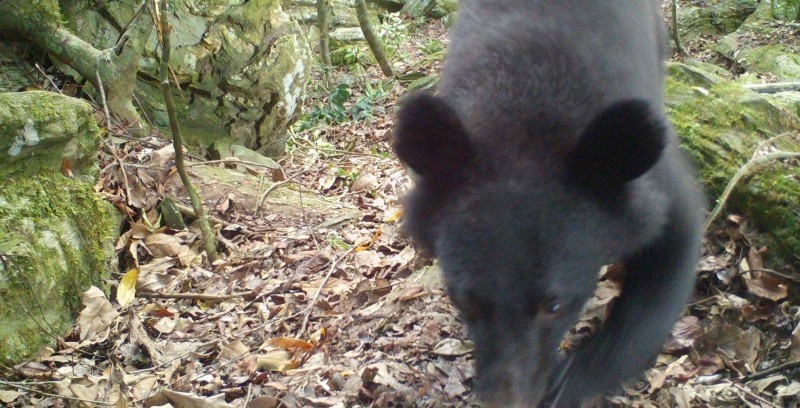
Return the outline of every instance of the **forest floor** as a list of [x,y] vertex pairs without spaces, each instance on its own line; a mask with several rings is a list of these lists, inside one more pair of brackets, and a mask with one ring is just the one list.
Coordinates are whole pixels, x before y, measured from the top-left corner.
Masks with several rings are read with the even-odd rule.
[[[0,374],[9,389],[0,389],[0,401],[10,406],[157,406],[171,404],[181,407],[479,407],[473,391],[475,372],[465,329],[444,291],[437,267],[399,233],[400,199],[412,182],[389,148],[396,101],[405,94],[408,81],[387,81],[375,66],[352,64],[333,70],[334,83],[346,86],[315,87],[305,105],[306,114],[293,129],[288,151],[278,170],[235,160],[191,167],[217,228],[224,259],[211,267],[202,255],[198,229],[193,225],[181,232],[153,225],[158,218],[157,204],[166,193],[178,191],[175,171],[167,171],[173,153],[164,139],[113,139],[119,157],[127,163],[125,178],[107,149],[100,154],[106,168],[97,186],[128,214],[127,228],[118,242],[121,271],[114,278],[111,298],[89,291],[74,332],[64,337],[58,348]],[[729,215],[726,228],[707,232],[696,295],[652,369],[607,401],[613,406],[657,407],[730,406],[765,407],[796,406],[800,387],[796,365],[783,364],[800,358],[797,293],[788,286],[792,279],[746,273],[748,269],[760,269],[761,252],[746,245],[748,232],[737,215]],[[400,74],[436,75],[448,41],[441,21],[404,22],[411,34],[401,40],[394,67]],[[603,275],[599,288],[573,333],[577,338],[592,331],[620,290],[611,273]],[[208,166],[249,175],[259,192],[247,195],[234,187],[211,186],[200,172]],[[703,41],[686,46],[696,58],[713,60]],[[277,199],[281,190],[293,197],[293,206]],[[313,84],[322,84],[322,73],[315,71]],[[128,207],[123,197],[134,198]]]

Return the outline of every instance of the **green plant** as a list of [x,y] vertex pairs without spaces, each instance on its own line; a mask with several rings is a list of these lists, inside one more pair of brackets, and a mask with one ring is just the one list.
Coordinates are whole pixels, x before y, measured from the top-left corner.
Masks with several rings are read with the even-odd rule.
[[328,124],[340,124],[350,120],[358,121],[371,117],[375,111],[383,112],[384,108],[377,103],[389,95],[394,85],[393,80],[384,80],[375,85],[368,83],[364,84],[363,94],[357,98],[354,104],[347,106],[352,96],[351,85],[344,83],[339,85],[323,100],[317,101],[316,105],[312,107],[310,111],[302,115],[292,128],[294,132],[298,133],[312,129],[322,122]]
[[331,61],[334,66],[350,67],[354,65],[362,65],[369,63],[369,59],[371,56],[367,49],[362,46],[356,45],[345,45],[336,49],[331,52]]
[[347,67],[357,77],[362,79],[367,77],[366,66],[376,63],[374,57],[365,45],[346,45],[335,50],[331,53],[332,65]]
[[420,49],[426,56],[431,56],[437,54],[441,54],[444,49],[444,45],[440,40],[436,39],[429,39],[424,43],[423,43]]
[[397,58],[402,45],[410,39],[409,32],[410,27],[408,23],[403,20],[398,13],[388,13],[382,16],[380,25],[378,27],[378,35],[383,43],[385,52],[390,60],[394,60]]
[[336,234],[332,233],[327,235],[325,239],[327,243],[337,250],[349,250],[350,246],[343,238]]
[[345,180],[349,184],[355,181],[360,175],[360,171],[349,170],[342,168],[336,168],[334,171],[334,175]]
[[310,112],[302,114],[300,118],[293,127],[294,132],[302,132],[316,127],[319,122],[323,122],[327,124],[341,123],[345,121],[348,116],[345,104],[349,100],[351,95],[348,84],[344,83],[337,86],[323,102],[323,100],[317,101],[316,105],[311,108]]
[[386,97],[389,93],[393,84],[391,81],[385,80],[387,81],[380,81],[377,86],[374,86],[367,81],[364,85],[364,94],[358,98],[351,111],[353,120],[360,120],[369,118],[373,113],[375,111],[383,112],[384,108],[376,104]]
[[771,0],[772,13],[774,18],[786,21],[800,21],[800,0]]

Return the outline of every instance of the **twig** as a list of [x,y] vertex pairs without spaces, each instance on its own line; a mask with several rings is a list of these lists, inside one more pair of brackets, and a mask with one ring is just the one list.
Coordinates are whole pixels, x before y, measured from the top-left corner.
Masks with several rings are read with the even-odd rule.
[[197,353],[197,351],[220,343],[223,339],[218,338],[213,340],[195,345],[191,350],[184,352],[177,356],[166,360],[157,365],[142,369],[132,371],[128,374],[134,375],[138,375],[144,373],[150,372],[154,372],[160,368],[168,365],[178,360],[184,359],[194,353]]
[[237,292],[225,295],[218,295],[194,293],[156,293],[147,292],[143,293],[137,293],[137,297],[148,298],[190,300],[225,300],[247,296],[252,294],[252,292]]
[[102,102],[103,111],[107,121],[107,125],[109,128],[112,124],[110,115],[107,102],[105,91],[99,71],[95,71],[97,82],[98,80],[98,86]]
[[124,43],[123,39],[128,37],[128,31],[133,23],[140,17],[143,12],[147,7],[148,0],[144,0],[138,7],[136,11],[133,16],[122,29],[119,34],[114,46],[115,53],[119,51],[122,47]]
[[261,206],[266,199],[269,194],[276,190],[280,187],[293,182],[292,178],[293,178],[297,175],[277,183],[273,184],[272,186],[259,196],[254,209],[254,215],[258,215],[258,211]]
[[[156,127],[153,123],[143,106],[136,95],[134,93],[132,96],[134,101],[135,101],[138,106],[139,109],[142,113],[146,121],[148,122],[150,129],[155,129]],[[135,140],[139,140],[141,138],[135,138]]]
[[304,314],[303,322],[297,336],[301,338],[306,331],[310,316],[310,315],[314,308],[314,306],[318,300],[325,286],[336,269],[339,262],[357,249],[360,244],[356,243],[341,256],[332,261],[329,269],[312,299],[309,303]]
[[760,402],[764,406],[769,406],[778,407],[768,400],[756,394],[750,390],[740,384],[730,382],[728,383],[736,388]]
[[743,85],[745,88],[760,93],[766,93],[771,94],[775,93],[800,90],[800,82],[784,82],[780,83],[754,84]]
[[693,302],[686,305],[686,307],[693,307],[719,299],[719,295],[715,295],[710,297]]
[[734,174],[733,178],[729,182],[722,194],[718,200],[716,205],[706,220],[704,226],[704,230],[708,230],[712,222],[718,217],[721,212],[733,189],[740,180],[754,172],[759,168],[773,161],[788,159],[800,158],[800,153],[780,151],[768,154],[750,160]]
[[[243,232],[246,234],[250,234],[254,233],[254,231],[241,224],[236,224],[223,219],[213,215],[208,218],[212,223],[216,225],[229,226],[235,225]],[[179,202],[175,202],[176,208],[183,214],[191,218],[197,218],[193,208],[190,207]]]
[[[65,346],[65,343],[63,339],[56,335],[46,328],[42,326],[38,319],[32,314],[24,304],[20,300],[19,304],[28,316],[40,329],[43,332],[50,337],[57,343],[62,346]],[[79,348],[75,348],[73,349],[87,356],[93,355],[84,351]],[[49,326],[50,324],[45,318],[41,319]],[[50,327],[51,330],[54,328]],[[41,308],[41,306],[38,307]]]
[[261,206],[268,196],[271,193],[280,187],[287,184],[292,183],[303,184],[293,181],[300,176],[305,174],[310,170],[306,169],[298,172],[288,177],[284,180],[276,183],[272,185],[269,189],[260,195],[257,200],[254,210],[254,214],[258,216],[258,211]]
[[797,368],[800,368],[800,361],[794,361],[786,363],[755,373],[742,377],[741,378],[741,382],[748,382],[760,379],[766,377],[775,373],[786,371]]
[[38,63],[36,63],[35,66],[38,71],[42,74],[58,93],[63,95],[63,93],[54,82],[46,72],[42,69]]
[[679,32],[677,14],[677,0],[672,0],[671,5],[672,31],[672,36],[677,50],[681,56],[685,57],[689,55],[682,43]]
[[21,389],[25,391],[35,393],[41,395],[57,398],[61,398],[66,399],[72,401],[80,402],[88,404],[93,404],[107,406],[112,406],[116,405],[115,403],[93,400],[82,399],[80,398],[56,394],[46,392],[42,391],[36,389],[23,386],[18,383],[7,382],[0,379],[0,385],[4,385],[10,387]]
[[800,278],[799,278],[783,273],[770,269],[765,269],[761,268],[763,269],[750,269],[745,272],[762,272],[774,275],[784,279],[789,280],[793,282],[800,283]]
[[[126,170],[122,159],[118,156],[116,148],[108,141],[104,138],[101,138],[119,165],[123,180],[126,198],[126,205],[132,206],[130,188]],[[96,76],[98,83],[99,92],[101,97],[102,104],[108,127],[110,128],[112,124],[110,114],[107,103],[105,92],[101,78],[98,71],[96,71]]]
[[250,166],[266,168],[271,169],[276,169],[276,167],[259,163],[252,162],[235,159],[220,159],[216,160],[210,160],[193,163],[189,163],[185,164],[185,167],[190,167],[208,165],[222,163],[242,164]]
[[357,152],[345,150],[328,148],[324,148],[315,146],[304,141],[302,141],[306,143],[298,143],[298,146],[295,148],[304,148],[310,150],[317,150],[325,152],[337,153],[345,155],[360,156],[364,156],[377,158],[382,159],[390,159],[392,158],[371,153]]

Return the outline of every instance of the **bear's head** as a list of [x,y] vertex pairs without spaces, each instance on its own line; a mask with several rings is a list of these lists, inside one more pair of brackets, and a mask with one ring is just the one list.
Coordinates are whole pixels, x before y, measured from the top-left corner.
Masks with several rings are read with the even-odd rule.
[[[537,152],[525,148],[494,145],[492,135],[470,133],[454,109],[437,96],[421,93],[406,98],[399,112],[393,147],[401,160],[413,171],[416,185],[405,199],[405,229],[417,243],[431,251],[440,260],[450,298],[461,313],[475,344],[478,391],[484,400],[498,406],[512,406],[524,400],[535,405],[543,397],[560,358],[559,346],[564,334],[575,323],[584,304],[595,289],[599,267],[634,252],[656,236],[664,223],[667,199],[647,186],[655,180],[647,175],[659,161],[666,142],[666,127],[645,101],[628,100],[615,103],[595,116],[578,135],[564,135],[565,140],[576,140],[565,153]],[[511,138],[537,140],[537,134]],[[526,145],[535,150],[536,142]]]

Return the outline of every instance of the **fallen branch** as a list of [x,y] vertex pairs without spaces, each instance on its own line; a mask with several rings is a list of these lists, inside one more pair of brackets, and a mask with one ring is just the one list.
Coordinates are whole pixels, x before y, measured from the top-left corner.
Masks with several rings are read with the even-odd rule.
[[794,361],[786,363],[755,373],[742,377],[741,378],[742,382],[747,382],[756,380],[764,378],[773,374],[794,369],[796,368],[800,368],[800,361]]
[[796,91],[800,91],[800,82],[784,82],[782,83],[758,84],[752,84],[744,85],[745,88],[759,93],[772,94],[781,92]]
[[164,293],[147,292],[143,293],[137,293],[137,297],[145,298],[168,299],[191,300],[227,300],[237,298],[245,297],[252,294],[252,292],[237,292],[225,295],[218,295],[194,293]]
[[116,406],[118,404],[103,401],[91,400],[83,399],[75,397],[63,395],[55,394],[38,390],[34,388],[30,388],[20,385],[20,383],[8,382],[0,380],[0,385],[2,385],[19,389],[40,395],[56,398],[62,398],[71,401],[92,405],[112,406]]
[[792,159],[800,158],[800,153],[779,151],[754,158],[749,161],[735,173],[718,200],[716,205],[706,220],[703,229],[707,231],[712,222],[718,217],[721,212],[733,189],[741,179],[753,173],[768,163],[779,160]]
[[311,312],[313,311],[314,307],[320,296],[322,291],[335,270],[339,262],[353,252],[362,244],[358,243],[355,244],[342,255],[331,262],[329,269],[312,299],[309,303],[304,312],[303,322],[297,336],[300,339],[306,331]]

